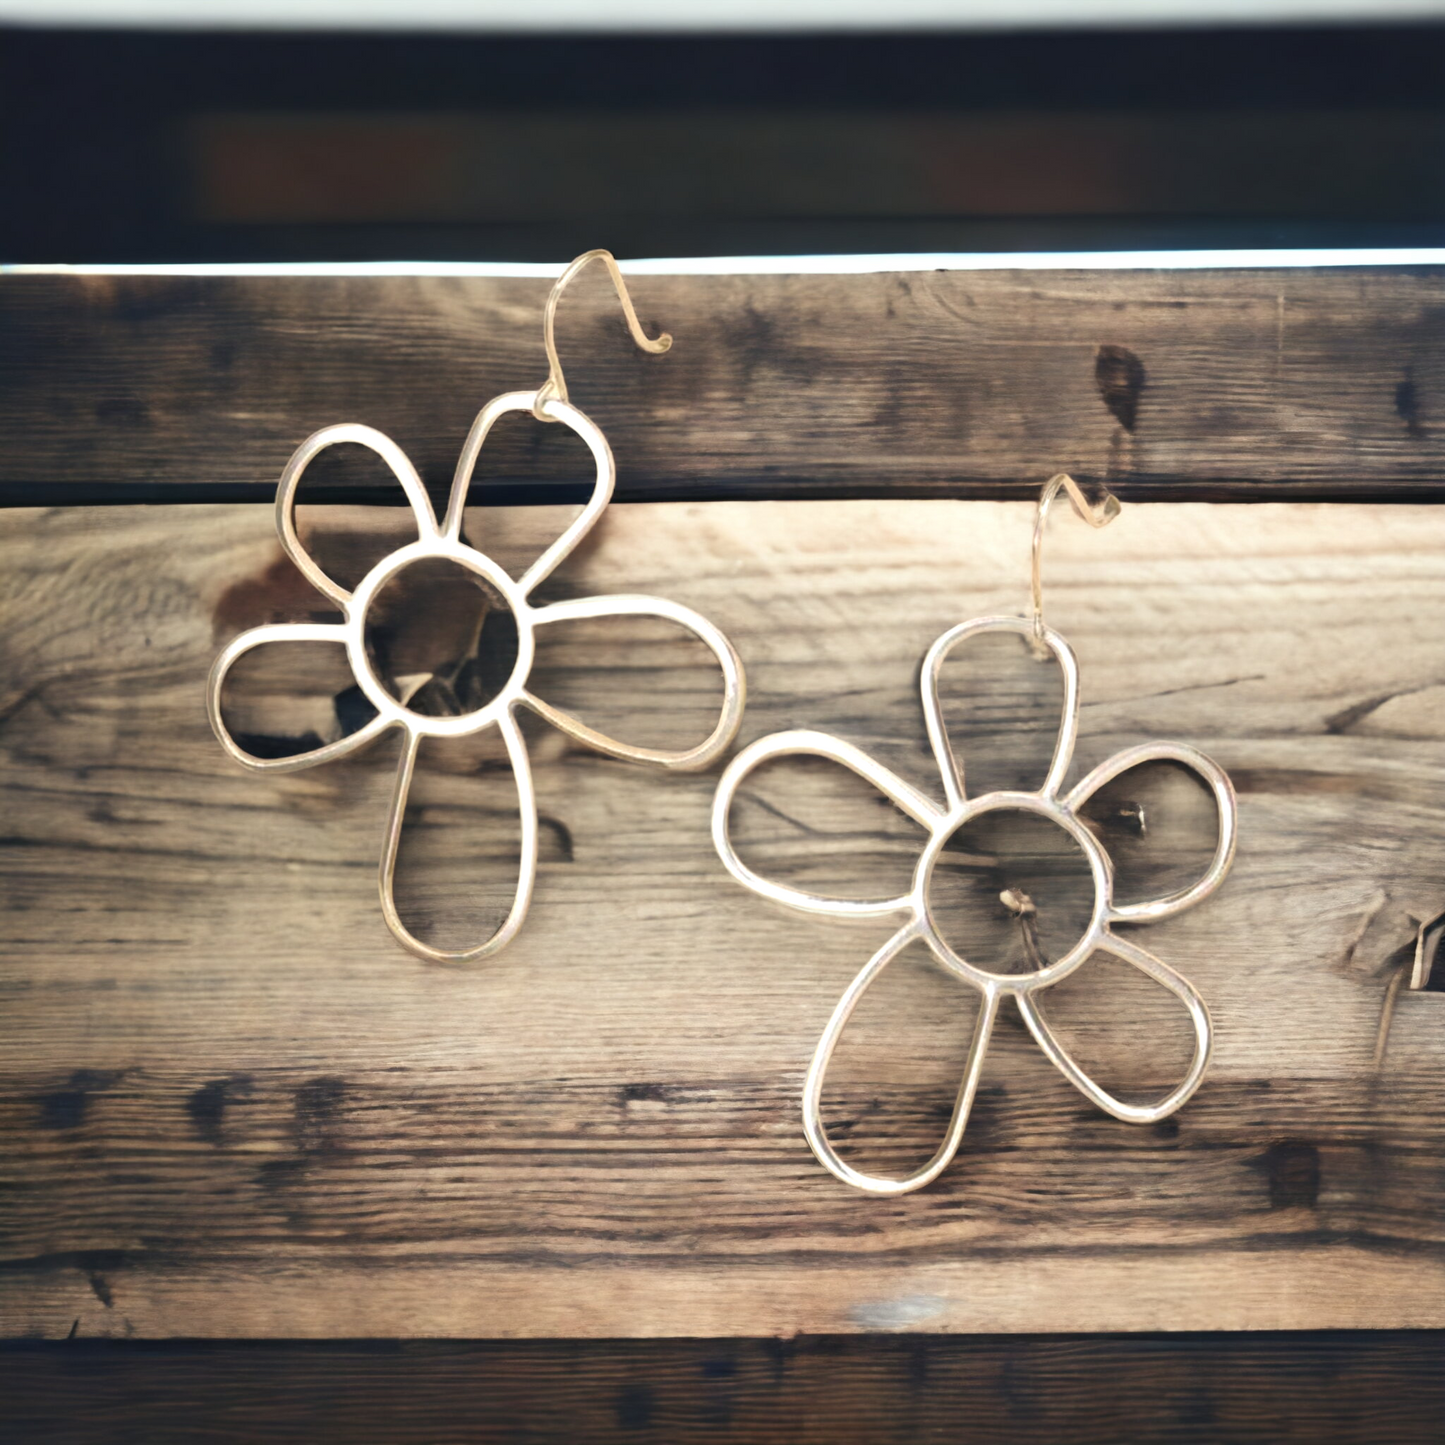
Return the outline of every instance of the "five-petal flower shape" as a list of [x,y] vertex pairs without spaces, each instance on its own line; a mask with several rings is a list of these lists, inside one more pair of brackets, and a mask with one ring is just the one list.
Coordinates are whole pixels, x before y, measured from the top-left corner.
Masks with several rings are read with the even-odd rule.
[[[278,490],[276,518],[282,548],[312,584],[342,610],[343,622],[278,624],[258,627],[234,639],[217,657],[208,682],[208,712],[217,736],[233,759],[257,771],[284,772],[315,766],[364,748],[394,727],[405,734],[382,850],[380,888],[385,919],[398,940],[419,956],[439,962],[467,962],[494,953],[513,939],[527,914],[536,875],[538,847],[537,810],[527,751],[515,712],[526,705],[573,739],[611,756],[678,769],[704,768],[724,751],[735,736],[743,708],[745,685],[741,661],[726,636],[698,613],[665,599],[634,595],[582,598],[533,607],[529,597],[590,531],[609,502],[615,482],[615,463],[603,433],[584,413],[564,401],[530,392],[499,395],[477,414],[459,459],[444,520],[438,525],[426,491],[407,457],[391,439],[368,427],[351,424],[328,427],[310,436],[287,463]],[[435,948],[414,937],[401,922],[394,901],[393,879],[409,788],[422,738],[464,737],[494,726],[501,732],[514,773],[521,815],[521,861],[516,891],[508,916],[486,942],[456,952]],[[644,614],[665,619],[692,631],[711,651],[723,670],[724,696],[719,721],[710,736],[695,748],[671,752],[614,741],[530,693],[527,685],[534,657],[536,628],[556,621]],[[376,673],[366,645],[367,614],[381,589],[405,568],[428,559],[444,559],[466,569],[501,596],[516,620],[518,652],[509,679],[485,706],[461,716],[425,716],[393,697]],[[597,467],[591,499],[558,539],[515,582],[496,562],[461,539],[463,513],[477,456],[493,424],[507,412],[535,409],[574,430],[588,446]],[[358,687],[376,712],[364,726],[338,740],[299,755],[276,758],[255,757],[237,745],[221,716],[222,688],[238,658],[264,644],[300,641],[343,643]],[[353,442],[374,450],[401,483],[417,522],[418,540],[388,555],[350,592],[325,574],[304,549],[295,527],[296,492],[307,465],[323,448]]]
[[[901,926],[860,971],[837,1004],[816,1049],[804,1085],[804,1130],[815,1155],[837,1178],[870,1192],[899,1195],[929,1184],[950,1163],[962,1140],[1000,1003],[1011,995],[1041,1050],[1088,1099],[1117,1119],[1137,1123],[1157,1121],[1180,1107],[1200,1084],[1213,1045],[1209,1015],[1201,996],[1183,976],[1115,929],[1115,925],[1150,922],[1179,914],[1215,890],[1231,866],[1236,842],[1236,805],[1232,786],[1221,768],[1195,748],[1176,743],[1151,743],[1122,750],[1064,793],[1078,727],[1079,686],[1077,660],[1062,636],[1044,626],[1041,639],[1057,658],[1065,681],[1061,728],[1047,776],[1038,793],[998,791],[970,800],[944,725],[938,689],[940,669],[949,652],[965,639],[988,632],[1034,633],[1030,619],[989,616],[961,624],[938,637],[924,660],[922,690],[927,733],[942,775],[943,806],[847,742],[816,731],[788,731],[761,738],[736,755],[720,780],[713,811],[714,843],[728,871],[753,892],[794,909],[841,919],[899,918]],[[821,1098],[829,1060],[858,1001],[891,961],[914,941],[924,942],[944,969],[977,989],[982,997],[964,1073],[944,1140],[927,1164],[903,1179],[870,1176],[840,1158],[822,1125]],[[766,880],[740,861],[730,837],[730,813],[739,786],[763,762],[790,754],[812,754],[839,763],[873,784],[929,834],[908,893],[877,901],[832,899]],[[930,883],[941,852],[962,826],[1000,808],[1023,811],[1051,820],[1074,840],[1086,858],[1094,893],[1091,915],[1083,934],[1068,952],[1025,973],[996,973],[960,956],[939,931],[930,903]],[[1194,1031],[1194,1054],[1181,1084],[1152,1106],[1124,1103],[1096,1083],[1066,1050],[1041,1013],[1038,997],[1101,949],[1132,965],[1183,1001]],[[1113,867],[1099,840],[1079,815],[1096,791],[1136,765],[1166,760],[1195,770],[1214,797],[1218,813],[1217,843],[1210,866],[1194,885],[1150,901],[1120,904],[1113,900]]]

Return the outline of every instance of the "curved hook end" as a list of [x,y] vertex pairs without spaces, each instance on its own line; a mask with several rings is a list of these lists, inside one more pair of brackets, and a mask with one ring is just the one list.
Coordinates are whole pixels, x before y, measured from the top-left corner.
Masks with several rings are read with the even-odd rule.
[[577,257],[561,273],[549,294],[544,313],[544,341],[549,367],[549,376],[537,393],[532,413],[541,421],[555,420],[546,415],[546,405],[551,400],[568,401],[568,393],[555,342],[555,314],[561,295],[576,276],[593,260],[601,260],[605,265],[621,305],[631,338],[640,349],[650,354],[661,354],[670,350],[674,338],[665,331],[655,339],[647,337],[640,324],[615,256],[605,249],[595,249]]
[[1091,503],[1077,482],[1068,473],[1060,472],[1046,482],[1041,492],[1036,513],[1036,526],[1041,527],[1052,503],[1061,489],[1065,491],[1076,515],[1091,527],[1097,529],[1106,526],[1121,513],[1121,505],[1117,497],[1105,486],[1101,486],[1097,502]]

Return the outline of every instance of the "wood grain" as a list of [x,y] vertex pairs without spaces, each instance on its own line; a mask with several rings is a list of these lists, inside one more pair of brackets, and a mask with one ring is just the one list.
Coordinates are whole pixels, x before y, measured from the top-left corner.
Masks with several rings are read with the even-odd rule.
[[[229,766],[204,722],[203,677],[217,647],[245,625],[321,612],[280,555],[263,506],[13,511],[0,518],[0,989],[6,1022],[0,1065],[0,1327],[11,1336],[568,1336],[1389,1327],[1445,1325],[1445,1012],[1438,992],[1401,996],[1382,1069],[1372,1063],[1385,986],[1422,913],[1445,913],[1440,637],[1445,629],[1445,516],[1428,506],[1133,506],[1103,535],[1059,523],[1045,557],[1048,615],[1079,650],[1084,682],[1079,767],[1153,736],[1197,743],[1230,770],[1240,791],[1241,856],[1217,898],[1138,937],[1201,986],[1219,1029],[1213,1073],[1178,1117],[1138,1130],[1093,1112],[1011,1021],[999,1029],[964,1150],[936,1187],[898,1201],[860,1198],[811,1161],[797,1122],[801,1072],[838,993],[887,932],[774,912],[726,878],[707,839],[712,776],[665,775],[532,739],[546,843],[535,910],[517,943],[481,968],[431,969],[395,948],[378,918],[374,872],[391,760],[385,748],[321,770],[261,778]],[[698,608],[732,635],[750,670],[744,740],[789,725],[834,730],[935,792],[916,693],[918,658],[947,624],[1026,603],[1030,508],[1016,503],[857,502],[618,506],[557,577],[557,594],[649,590]],[[935,971],[900,968],[830,1084],[829,1118],[869,1160],[925,1156],[953,1088],[972,1002]],[[776,874],[870,894],[917,855],[912,824],[824,771],[801,767],[752,786],[737,815],[746,855]],[[436,932],[474,936],[511,887],[507,778],[485,747],[430,759],[407,836],[432,870],[405,905]],[[536,685],[624,737],[666,745],[703,735],[719,685],[688,644],[597,627],[547,641]],[[945,705],[977,788],[1038,781],[1053,738],[1056,677],[1014,647],[951,672]],[[1179,1020],[1119,969],[1091,964],[1050,996],[1050,1011],[1107,1083],[1163,1089],[1179,1065]],[[1206,847],[1196,812],[1169,772],[1131,779],[1097,816],[1128,889],[1159,887]],[[288,737],[335,722],[338,680],[284,666],[241,700]],[[304,518],[312,546],[343,574],[402,535],[397,512],[327,508]],[[558,511],[530,507],[468,515],[468,534],[513,568],[559,530]],[[1120,800],[1144,804],[1150,830],[1131,835]]]
[[[677,338],[666,358],[646,357],[630,347],[603,277],[583,276],[560,311],[559,338],[575,400],[605,428],[619,462],[619,496],[636,500],[869,496],[1023,497],[1058,469],[1109,480],[1128,498],[1440,497],[1445,455],[1445,281],[1439,268],[1098,272],[920,272],[843,276],[645,276],[634,283],[644,322]],[[10,275],[0,279],[0,501],[41,505],[62,501],[263,500],[298,443],[320,425],[361,420],[396,437],[434,491],[445,488],[472,414],[495,393],[535,387],[545,377],[539,316],[548,283],[528,280],[406,278],[260,278]],[[586,456],[563,429],[512,419],[489,441],[482,465],[499,501],[573,500]],[[315,472],[315,488],[361,500],[386,485],[381,471],[340,463]]]
[[1428,1332],[1340,1332],[1303,1335],[914,1339],[839,1337],[792,1340],[327,1344],[128,1344],[80,1341],[0,1348],[0,1380],[11,1431],[33,1445],[274,1441],[448,1445],[452,1442],[544,1442],[719,1441],[734,1445],[892,1445],[945,1439],[965,1445],[1032,1445],[1042,1439],[1073,1445],[1172,1444],[1435,1445],[1445,1401],[1439,1334]]

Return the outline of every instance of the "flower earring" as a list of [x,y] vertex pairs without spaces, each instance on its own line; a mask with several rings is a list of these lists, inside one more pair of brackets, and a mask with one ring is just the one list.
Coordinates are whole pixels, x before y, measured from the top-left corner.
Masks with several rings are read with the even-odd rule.
[[[538,819],[528,754],[516,715],[526,705],[571,738],[609,756],[681,770],[704,768],[724,752],[735,736],[744,706],[745,680],[739,656],[724,634],[698,613],[669,600],[635,595],[583,598],[534,607],[528,598],[596,525],[614,490],[615,463],[606,438],[594,422],[570,403],[554,340],[554,313],[563,290],[590,261],[601,260],[608,269],[635,344],[653,354],[670,349],[669,334],[650,341],[641,329],[616,262],[609,252],[597,249],[578,258],[559,276],[545,305],[544,340],[551,373],[538,391],[504,394],[490,401],[474,420],[456,467],[445,518],[438,526],[427,492],[407,457],[393,441],[371,427],[349,424],[326,427],[309,437],[286,464],[277,493],[276,522],[282,548],[314,587],[340,608],[344,621],[260,626],[234,639],[218,656],[209,675],[207,702],[211,726],[231,758],[256,771],[285,772],[308,768],[354,753],[395,727],[403,732],[400,761],[383,840],[379,885],[384,917],[398,941],[423,959],[449,963],[469,962],[497,952],[516,936],[528,912],[538,864]],[[502,737],[514,772],[521,817],[521,867],[509,915],[487,941],[453,952],[433,947],[413,936],[401,921],[394,901],[394,875],[407,799],[421,740],[470,736],[495,725]],[[537,628],[557,621],[636,615],[663,618],[690,630],[709,648],[722,670],[724,693],[720,717],[710,737],[692,749],[673,751],[636,747],[608,738],[528,691]],[[517,658],[501,691],[483,707],[460,716],[423,716],[391,695],[376,672],[366,644],[367,615],[380,590],[406,567],[430,559],[444,559],[469,571],[502,598],[516,620]],[[528,410],[540,421],[566,424],[587,444],[597,472],[590,501],[558,539],[515,581],[493,560],[461,539],[461,527],[473,469],[487,436],[500,416]],[[279,758],[256,757],[238,746],[221,717],[221,695],[227,676],[238,658],[264,644],[299,641],[344,643],[354,678],[374,713],[357,731],[306,753]],[[295,524],[296,490],[308,465],[323,449],[339,443],[357,443],[377,453],[401,484],[416,520],[419,540],[388,555],[350,592],[328,577],[303,548]]]
[[[877,1195],[903,1194],[927,1185],[946,1168],[961,1144],[1000,1004],[1013,997],[1027,1026],[1045,1055],[1086,1098],[1121,1121],[1143,1124],[1163,1119],[1183,1105],[1201,1083],[1212,1048],[1211,1021],[1204,1001],[1190,982],[1114,927],[1171,918],[1215,892],[1231,867],[1236,843],[1236,801],[1230,781],[1218,765],[1193,747],[1172,742],[1125,748],[1064,792],[1078,727],[1079,681],[1077,660],[1064,638],[1043,623],[1040,554],[1047,509],[1062,486],[1082,520],[1102,527],[1118,513],[1118,502],[1109,495],[1093,510],[1071,478],[1060,474],[1046,484],[1037,507],[1033,544],[1033,616],[984,617],[963,623],[940,635],[923,660],[922,697],[927,734],[942,776],[943,806],[847,742],[816,731],[788,731],[761,738],[736,755],[719,781],[712,818],[713,840],[724,865],[737,880],[761,896],[799,911],[843,919],[897,918],[901,925],[848,986],[825,1027],[806,1076],[803,1097],[804,1133],[818,1160],[840,1180]],[[909,944],[922,941],[945,970],[976,989],[982,997],[964,1073],[944,1140],[931,1160],[901,1180],[864,1174],[839,1157],[821,1121],[821,1098],[826,1072],[845,1025],[865,991]],[[839,763],[870,782],[929,834],[907,894],[877,901],[836,900],[768,881],[741,862],[730,837],[730,811],[739,788],[758,766],[788,754],[814,755]],[[998,809],[1039,815],[1060,827],[1082,849],[1092,881],[1093,901],[1089,922],[1076,944],[1053,962],[1033,955],[1030,973],[1000,973],[963,957],[947,943],[936,924],[929,896],[934,870],[947,843],[966,824]],[[1038,792],[995,792],[970,800],[943,720],[938,691],[941,666],[953,648],[968,638],[991,632],[1019,633],[1041,659],[1056,657],[1063,673],[1064,701],[1060,732],[1046,779]],[[1164,987],[1184,1004],[1194,1031],[1193,1057],[1181,1083],[1157,1104],[1125,1104],[1098,1085],[1063,1047],[1038,1005],[1043,991],[1079,968],[1097,950],[1112,954]],[[1217,843],[1208,869],[1194,885],[1150,901],[1118,905],[1113,898],[1113,869],[1109,856],[1080,813],[1098,790],[1134,766],[1158,760],[1192,768],[1212,795],[1218,811]],[[1032,906],[1017,894],[1005,893],[1000,901],[1019,914]]]

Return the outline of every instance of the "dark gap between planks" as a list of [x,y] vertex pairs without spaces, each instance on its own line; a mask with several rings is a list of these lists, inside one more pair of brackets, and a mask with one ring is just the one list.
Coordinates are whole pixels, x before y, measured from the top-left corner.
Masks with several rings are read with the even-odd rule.
[[[1039,489],[1038,479],[961,481],[955,484],[839,484],[805,478],[765,478],[685,486],[618,483],[612,501],[619,503],[814,501],[887,499],[1036,502]],[[1107,486],[1124,503],[1192,502],[1213,503],[1319,503],[1338,502],[1412,505],[1445,503],[1445,478],[1439,485],[1404,488],[1231,478],[1188,487],[1171,478],[1121,480],[1076,470],[1071,473],[1087,490]],[[29,483],[0,479],[0,508],[145,506],[183,504],[275,504],[277,483],[155,484],[119,482]],[[591,497],[591,485],[532,481],[492,482],[474,490],[468,505],[476,507],[581,506]],[[374,488],[330,487],[322,495],[301,495],[302,506],[379,506],[405,508],[405,501],[378,498]],[[428,487],[428,493],[438,516],[446,510],[448,490]]]
[[801,1337],[790,1339],[652,1339],[580,1341],[283,1341],[21,1342],[0,1346],[0,1384],[14,1440],[84,1445],[91,1441],[344,1441],[348,1444],[461,1441],[724,1441],[734,1445],[847,1439],[851,1445],[892,1445],[934,1439],[1002,1445],[1049,1440],[1065,1445],[1116,1445],[1117,1441],[1249,1445],[1434,1445],[1445,1408],[1445,1331],[1207,1333],[1203,1334]]

